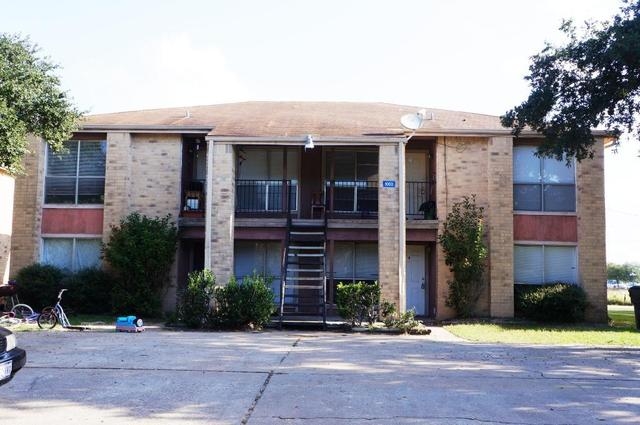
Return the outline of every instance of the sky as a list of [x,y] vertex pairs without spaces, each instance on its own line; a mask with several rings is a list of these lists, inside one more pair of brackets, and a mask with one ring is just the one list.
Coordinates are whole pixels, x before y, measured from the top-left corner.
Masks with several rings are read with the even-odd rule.
[[[58,71],[62,85],[82,111],[96,113],[257,100],[309,100],[382,102],[499,115],[526,99],[529,89],[525,78],[531,58],[548,43],[559,43],[564,39],[558,28],[567,17],[580,24],[586,20],[608,20],[619,10],[620,0],[392,0],[211,0],[207,1],[185,0],[82,0],[0,0],[0,32],[21,33],[39,45],[43,54],[62,67]],[[626,141],[615,155],[608,150],[605,163],[608,262],[640,262],[640,197],[629,192],[629,184],[640,181],[639,141]]]

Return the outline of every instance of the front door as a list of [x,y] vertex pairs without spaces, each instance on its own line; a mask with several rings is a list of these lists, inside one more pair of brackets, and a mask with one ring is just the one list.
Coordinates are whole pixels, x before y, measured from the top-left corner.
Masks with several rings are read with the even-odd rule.
[[418,245],[407,245],[406,251],[407,255],[406,268],[406,310],[414,309],[417,316],[422,316],[426,315],[427,295],[426,269],[425,256],[425,247]]

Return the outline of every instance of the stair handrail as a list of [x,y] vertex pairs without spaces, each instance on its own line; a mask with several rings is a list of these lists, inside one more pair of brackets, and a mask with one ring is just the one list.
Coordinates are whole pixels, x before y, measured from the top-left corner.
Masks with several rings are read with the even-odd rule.
[[290,233],[292,224],[292,220],[290,208],[291,202],[291,180],[284,180],[284,188],[286,200],[286,206],[283,208],[286,216],[286,227],[284,249],[281,264],[280,294],[279,317],[279,326],[282,327],[284,312],[284,303],[286,287],[287,261],[289,252]]

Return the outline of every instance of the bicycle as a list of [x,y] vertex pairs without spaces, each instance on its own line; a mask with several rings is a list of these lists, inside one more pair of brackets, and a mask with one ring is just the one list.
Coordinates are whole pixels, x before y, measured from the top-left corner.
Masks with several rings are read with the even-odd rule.
[[20,303],[17,294],[17,286],[15,281],[9,281],[9,284],[5,285],[0,285],[0,297],[5,299],[3,306],[4,310],[8,308],[11,303],[11,309],[7,312],[9,316],[13,317],[22,321],[25,321],[34,316],[34,311],[28,304]]
[[49,306],[44,308],[37,318],[38,327],[42,329],[52,329],[59,323],[64,329],[71,329],[84,330],[88,328],[80,326],[73,326],[69,321],[68,317],[67,317],[61,304],[62,294],[69,289],[61,289],[58,295],[57,301],[54,307]]

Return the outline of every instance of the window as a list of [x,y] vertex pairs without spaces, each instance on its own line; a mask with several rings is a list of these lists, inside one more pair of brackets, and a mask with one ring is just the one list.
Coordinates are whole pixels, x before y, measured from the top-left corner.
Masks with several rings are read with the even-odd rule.
[[576,211],[575,172],[574,162],[568,167],[566,162],[548,158],[539,158],[535,156],[536,147],[530,146],[516,146],[513,152],[513,190],[514,210],[527,211],[572,212]]
[[341,212],[376,212],[378,208],[378,190],[377,186],[378,172],[378,151],[349,151],[337,149],[333,153],[326,162],[327,190],[333,197],[333,210]]
[[45,182],[45,203],[50,204],[102,204],[104,200],[105,169],[106,157],[106,141],[78,141],[74,140],[65,142],[63,151],[56,153],[48,146],[47,151],[47,160]]
[[558,282],[573,283],[577,283],[577,263],[576,246],[530,245],[515,245],[514,250],[514,280],[516,284],[541,284]]
[[252,275],[254,271],[268,278],[272,278],[271,285],[272,289],[277,300],[279,300],[280,289],[281,263],[281,244],[278,242],[264,241],[236,241],[234,248],[234,275],[240,283],[244,277]]
[[70,271],[75,271],[87,268],[100,267],[101,245],[101,239],[87,238],[43,238],[42,253],[42,263],[49,264]]
[[378,281],[378,244],[368,243],[337,242],[335,244],[333,260],[333,271],[334,281],[339,282]]
[[297,211],[297,199],[298,167],[299,150],[289,148],[286,152],[286,171],[284,165],[284,159],[285,151],[280,148],[241,148],[237,151],[236,212],[280,212],[287,203],[283,204],[283,179],[290,180],[289,207],[290,211]]

